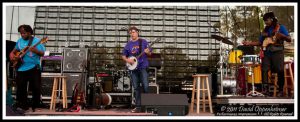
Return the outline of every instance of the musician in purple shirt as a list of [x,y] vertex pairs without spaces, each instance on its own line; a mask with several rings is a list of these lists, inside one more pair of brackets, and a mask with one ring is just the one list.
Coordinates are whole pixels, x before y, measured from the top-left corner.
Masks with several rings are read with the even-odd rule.
[[[130,71],[131,79],[134,90],[135,104],[135,108],[130,111],[134,113],[141,112],[141,87],[143,87],[143,90],[145,94],[146,92],[147,94],[149,85],[147,67],[148,69],[149,64],[148,60],[147,55],[151,56],[152,49],[147,47],[149,47],[147,40],[139,38],[139,30],[135,27],[133,26],[128,29],[128,31],[131,37],[129,41],[127,43],[123,50],[122,57],[122,58],[126,63],[130,64],[134,64],[135,62],[134,60],[129,57],[133,57],[131,56],[137,57],[137,61],[138,63],[136,68]],[[142,55],[139,58],[138,55]],[[142,83],[142,86],[139,84]]]

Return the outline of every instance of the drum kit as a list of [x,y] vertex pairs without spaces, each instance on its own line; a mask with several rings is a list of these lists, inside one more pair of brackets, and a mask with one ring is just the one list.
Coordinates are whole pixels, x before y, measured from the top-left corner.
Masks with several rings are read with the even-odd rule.
[[114,90],[120,92],[131,92],[131,83],[129,73],[129,71],[125,70],[119,70],[115,71],[111,74],[113,74],[114,88]]
[[[235,44],[227,39],[229,39],[229,38],[216,35],[211,35],[211,37],[219,41],[220,41],[220,48],[219,52],[220,56],[220,59],[217,66],[219,66],[221,73],[220,93],[221,95],[226,94],[241,95],[252,96],[262,96],[264,95],[260,93],[256,91],[255,90],[255,85],[257,84],[261,84],[262,82],[261,69],[261,59],[259,55],[254,55],[244,54],[243,50],[237,49]],[[221,46],[221,42],[222,43],[230,45],[233,45],[233,48],[231,50],[225,49]],[[249,83],[253,86],[248,91],[247,87]]]
[[[130,77],[129,72],[128,70],[117,70],[116,71],[115,66],[111,65],[105,65],[105,70],[104,72],[100,72],[96,73],[97,77],[99,77],[99,80],[100,82],[103,81],[104,86],[104,91],[109,92],[131,92],[131,81]],[[110,80],[105,80],[105,79],[109,79]],[[110,78],[107,78],[108,77]]]

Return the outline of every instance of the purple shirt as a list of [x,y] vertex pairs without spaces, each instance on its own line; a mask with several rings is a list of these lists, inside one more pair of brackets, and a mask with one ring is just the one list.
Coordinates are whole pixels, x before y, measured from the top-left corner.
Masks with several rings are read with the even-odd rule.
[[[140,50],[139,47],[140,43],[139,40],[135,41],[129,40],[126,45],[123,49],[122,55],[128,57],[134,56],[138,56],[140,54]],[[147,55],[145,52],[138,60],[138,64],[137,69],[141,69],[146,68],[149,66],[148,57],[147,59]],[[147,40],[139,38],[141,41],[142,39],[142,51],[141,49],[142,53],[147,47],[149,47],[149,45],[147,41]],[[150,50],[151,53],[153,49],[149,48]]]

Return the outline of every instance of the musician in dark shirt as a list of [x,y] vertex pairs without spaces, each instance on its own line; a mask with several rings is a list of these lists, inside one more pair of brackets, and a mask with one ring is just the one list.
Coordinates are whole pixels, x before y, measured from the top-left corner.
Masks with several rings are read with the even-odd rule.
[[268,78],[268,72],[271,68],[272,73],[277,73],[278,79],[279,92],[278,95],[279,97],[283,97],[284,74],[284,41],[291,42],[291,38],[285,26],[281,24],[278,23],[278,21],[273,12],[269,12],[269,13],[264,14],[263,19],[266,25],[263,32],[262,33],[259,38],[259,41],[244,41],[243,44],[246,45],[258,46],[262,46],[261,54],[262,62],[262,74],[263,92],[265,95],[270,96],[269,89]]

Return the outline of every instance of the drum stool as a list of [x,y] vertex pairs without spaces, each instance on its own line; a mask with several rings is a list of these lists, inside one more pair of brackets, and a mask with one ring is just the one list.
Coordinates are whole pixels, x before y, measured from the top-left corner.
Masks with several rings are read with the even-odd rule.
[[[196,92],[197,98],[196,97],[197,107],[197,114],[199,114],[199,111],[200,107],[199,102],[202,102],[203,111],[205,112],[205,106],[206,102],[208,102],[210,109],[210,113],[213,113],[212,107],[212,103],[211,98],[209,84],[209,79],[208,81],[209,74],[195,74],[197,75],[192,75],[193,79],[193,83],[192,96],[190,110],[192,113],[194,109],[193,108],[195,103],[194,98],[195,94],[195,90],[197,89],[197,94]],[[206,100],[205,93],[206,91],[208,95],[208,100]],[[202,100],[200,100],[200,91],[202,91]],[[204,81],[207,84],[205,85],[204,86]],[[200,87],[200,82],[202,87],[201,89]],[[196,86],[197,84],[197,88],[194,87],[196,87]]]

